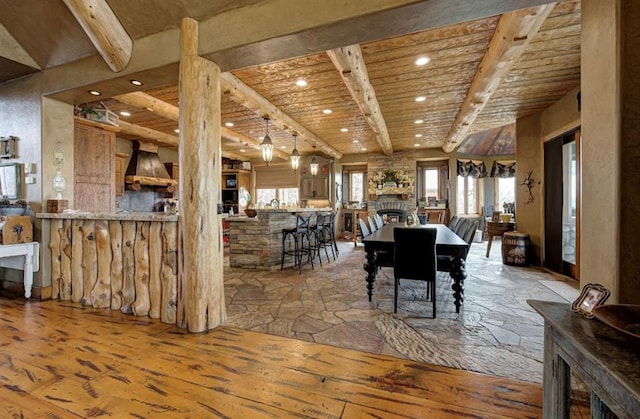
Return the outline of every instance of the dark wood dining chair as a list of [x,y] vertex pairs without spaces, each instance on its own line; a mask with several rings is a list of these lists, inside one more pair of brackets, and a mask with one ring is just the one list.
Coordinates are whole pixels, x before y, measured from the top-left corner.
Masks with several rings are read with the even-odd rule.
[[431,296],[433,318],[436,318],[436,252],[435,248],[437,229],[433,228],[394,228],[394,280],[395,284],[394,291],[394,313],[397,313],[398,291],[401,279],[427,281],[427,299]]

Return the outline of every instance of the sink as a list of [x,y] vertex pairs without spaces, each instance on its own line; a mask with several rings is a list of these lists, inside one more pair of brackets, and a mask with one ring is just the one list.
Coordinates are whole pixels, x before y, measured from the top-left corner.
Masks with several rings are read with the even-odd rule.
[[631,341],[636,343],[640,343],[640,305],[622,304],[611,304],[598,306],[594,310],[595,317],[607,325],[611,327],[623,335]]

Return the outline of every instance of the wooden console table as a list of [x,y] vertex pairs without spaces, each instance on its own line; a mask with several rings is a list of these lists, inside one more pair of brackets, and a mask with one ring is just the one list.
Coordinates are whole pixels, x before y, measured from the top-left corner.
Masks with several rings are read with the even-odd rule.
[[511,222],[504,223],[500,222],[495,222],[487,221],[487,231],[488,241],[486,253],[486,257],[489,257],[492,243],[494,237],[501,237],[506,232],[515,230],[515,223]]
[[635,346],[613,329],[596,319],[587,319],[571,311],[571,304],[533,300],[527,300],[528,304],[541,314],[545,321],[544,336],[543,416],[547,419],[565,419],[570,417],[571,371],[575,373],[591,388],[591,418],[607,418],[610,410],[619,418],[640,418],[640,355]]
[[[39,269],[39,242],[29,242],[14,244],[0,245],[0,266],[15,269],[24,269],[24,280],[25,298],[30,299],[33,282],[33,272],[37,272]],[[17,257],[24,257],[24,263],[16,263]],[[5,258],[10,258],[12,259],[1,260]]]

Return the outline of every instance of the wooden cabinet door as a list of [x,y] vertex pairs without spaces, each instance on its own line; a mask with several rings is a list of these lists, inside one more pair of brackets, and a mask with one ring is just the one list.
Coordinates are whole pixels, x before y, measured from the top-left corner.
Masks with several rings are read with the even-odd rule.
[[98,128],[76,124],[75,129],[74,162],[74,208],[78,210],[103,213],[115,213],[115,133]]
[[115,195],[120,196],[124,195],[125,187],[125,176],[126,166],[128,154],[122,153],[116,153],[115,164]]

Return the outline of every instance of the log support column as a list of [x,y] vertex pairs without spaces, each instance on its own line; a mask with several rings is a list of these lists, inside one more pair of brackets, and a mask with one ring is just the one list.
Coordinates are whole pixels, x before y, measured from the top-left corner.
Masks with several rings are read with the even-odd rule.
[[178,325],[192,332],[200,332],[220,326],[226,318],[223,277],[223,252],[221,232],[221,216],[216,212],[221,188],[221,140],[220,125],[221,121],[220,68],[212,62],[198,56],[198,26],[195,20],[186,17],[181,23],[181,56],[179,86],[179,117],[180,139],[179,149],[180,173],[180,205],[179,218],[182,236],[182,272],[178,298]]

